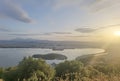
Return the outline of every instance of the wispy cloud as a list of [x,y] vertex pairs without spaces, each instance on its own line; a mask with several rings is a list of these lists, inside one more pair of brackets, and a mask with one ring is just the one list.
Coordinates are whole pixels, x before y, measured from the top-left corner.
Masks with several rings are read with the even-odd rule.
[[27,34],[23,33],[25,34],[10,34],[8,35],[19,36],[35,36],[46,35],[44,34]]
[[120,3],[120,0],[53,0],[53,8],[56,9],[64,8],[65,7],[76,6],[80,8],[84,8],[82,7],[86,8],[91,11],[96,12],[102,10],[106,8],[108,8],[115,5]]
[[11,30],[4,26],[0,26],[0,32],[11,32]]
[[34,34],[36,33],[32,34],[28,33],[18,33],[10,34],[8,35],[19,36],[48,36],[56,34],[62,35],[60,34],[64,35],[62,34],[72,34],[69,32],[49,32],[47,33]]
[[83,27],[75,29],[75,31],[83,33],[90,33],[95,31],[99,29],[95,28],[90,28],[86,27]]
[[28,23],[32,23],[33,21],[23,9],[16,3],[12,0],[0,0],[0,16],[8,17],[22,22]]
[[[94,4],[91,4],[89,7],[91,11],[96,12],[100,11],[113,6],[117,4],[120,4],[120,0],[98,0],[99,1]],[[93,0],[96,1],[97,1],[97,0]]]
[[113,27],[117,28],[115,27],[119,28],[120,28],[119,25],[120,27],[120,24],[115,24],[111,25],[108,25],[100,27],[98,28],[101,29],[105,28],[103,29],[108,28],[113,28]]
[[70,32],[52,32],[50,33],[57,34],[73,34]]
[[82,0],[53,0],[53,8],[55,9],[59,9],[65,7],[78,5],[80,4]]
[[91,33],[101,30],[103,30],[111,28],[119,28],[120,29],[119,25],[120,27],[120,24],[113,24],[115,25],[110,25],[102,26],[98,27],[100,26],[96,27],[98,26],[94,27],[93,25],[93,27],[89,26],[83,26],[79,28],[75,29],[75,31],[82,33]]
[[94,35],[72,35],[70,36],[65,36],[68,37],[81,37],[79,38],[84,37],[100,37],[102,36]]

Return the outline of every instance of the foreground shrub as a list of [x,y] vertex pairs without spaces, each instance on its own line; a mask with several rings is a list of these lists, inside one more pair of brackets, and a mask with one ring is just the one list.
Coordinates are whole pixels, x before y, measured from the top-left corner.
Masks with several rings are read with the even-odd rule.
[[[84,66],[83,65],[81,62],[77,61],[73,60],[75,61],[66,61],[57,65],[55,68],[56,72],[56,76],[61,77],[59,76],[63,76],[68,73],[77,73],[75,72],[80,73],[81,72]],[[71,77],[72,77],[72,76],[71,75]]]
[[40,59],[34,59],[31,57],[27,57],[29,58],[24,58],[15,69],[11,69],[10,71],[6,71],[4,74],[4,80],[7,81],[21,81],[25,80],[25,81],[27,80],[30,81],[28,80],[33,81],[40,81],[44,80],[45,81],[49,81],[54,77],[55,71],[54,70],[50,65],[46,64],[46,62]]

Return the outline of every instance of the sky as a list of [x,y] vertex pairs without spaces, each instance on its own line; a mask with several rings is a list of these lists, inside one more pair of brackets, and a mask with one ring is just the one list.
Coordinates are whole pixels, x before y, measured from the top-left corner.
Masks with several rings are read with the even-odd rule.
[[9,40],[19,38],[27,39],[27,38],[43,40],[47,40],[74,41],[94,41],[109,40],[113,34],[114,31],[120,31],[120,9],[119,11],[120,5],[120,0],[0,0],[0,40]]

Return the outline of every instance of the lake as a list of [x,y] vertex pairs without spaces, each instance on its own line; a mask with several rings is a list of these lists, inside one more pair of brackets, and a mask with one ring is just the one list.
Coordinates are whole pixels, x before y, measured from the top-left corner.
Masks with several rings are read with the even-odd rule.
[[[57,53],[62,54],[68,57],[68,60],[72,60],[79,56],[87,54],[93,54],[103,52],[105,51],[103,49],[93,48],[78,49],[66,49],[62,51],[53,51],[52,49],[48,49],[34,48],[0,48],[0,67],[5,67],[14,66],[18,64],[23,58],[23,57],[27,56],[31,56],[35,54],[42,54],[53,53]],[[60,60],[47,60],[46,62],[49,64],[63,62]]]

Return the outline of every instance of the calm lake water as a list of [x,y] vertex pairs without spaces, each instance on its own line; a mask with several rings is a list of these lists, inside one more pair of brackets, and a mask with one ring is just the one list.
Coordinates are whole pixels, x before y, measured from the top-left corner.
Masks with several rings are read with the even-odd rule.
[[[23,57],[27,56],[31,56],[35,54],[42,54],[53,53],[57,53],[62,54],[68,57],[68,60],[72,60],[79,56],[87,54],[93,54],[102,52],[105,50],[101,49],[90,48],[82,49],[66,49],[63,51],[54,51],[50,49],[46,49],[34,48],[0,48],[0,67],[4,67],[13,66],[17,65],[19,62],[20,61],[24,58]],[[50,64],[53,63],[58,63],[62,61],[59,60],[50,60],[52,61],[48,60],[46,62]]]

